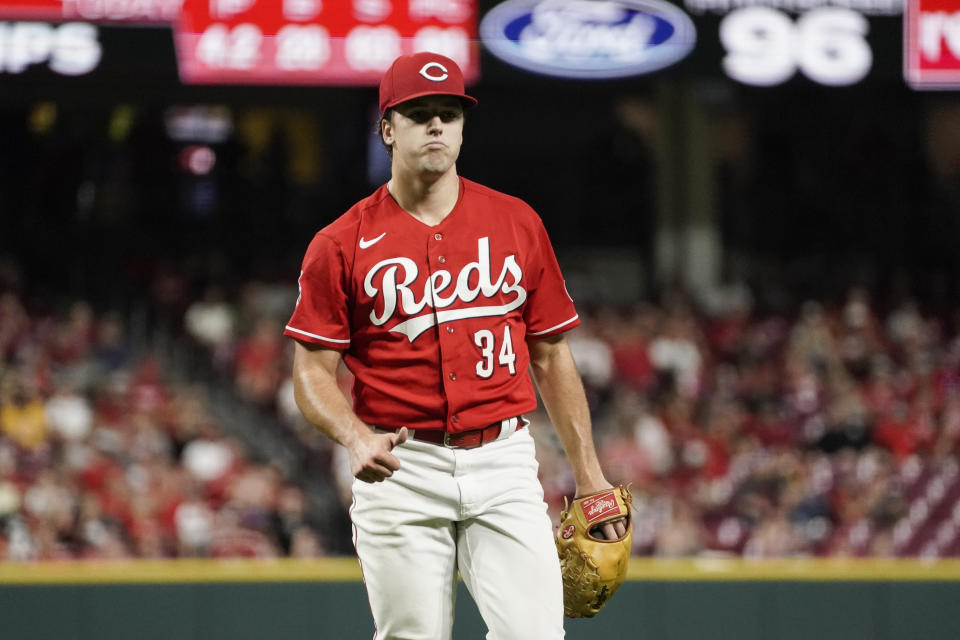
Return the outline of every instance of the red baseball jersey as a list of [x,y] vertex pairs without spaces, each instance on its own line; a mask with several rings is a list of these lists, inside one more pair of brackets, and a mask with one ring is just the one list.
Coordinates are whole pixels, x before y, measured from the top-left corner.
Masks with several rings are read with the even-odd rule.
[[354,410],[364,423],[384,427],[465,431],[536,409],[536,397],[528,369],[527,341],[564,332],[580,324],[551,245],[539,216],[525,202],[461,178],[459,202],[438,226],[427,226],[400,208],[384,185],[314,236],[306,252],[299,281],[300,297],[284,333],[291,338],[343,351],[344,361],[354,375]]

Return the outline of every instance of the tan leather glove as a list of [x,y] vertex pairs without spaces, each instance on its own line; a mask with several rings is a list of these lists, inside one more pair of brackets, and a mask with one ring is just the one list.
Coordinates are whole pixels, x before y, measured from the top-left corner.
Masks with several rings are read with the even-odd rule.
[[[633,530],[630,509],[632,498],[627,487],[621,486],[576,499],[570,504],[565,503],[556,535],[556,542],[560,559],[564,596],[564,612],[567,617],[592,617],[600,611],[626,578],[628,560],[630,556]],[[606,540],[594,534],[598,525],[626,517],[626,534],[618,540]]]

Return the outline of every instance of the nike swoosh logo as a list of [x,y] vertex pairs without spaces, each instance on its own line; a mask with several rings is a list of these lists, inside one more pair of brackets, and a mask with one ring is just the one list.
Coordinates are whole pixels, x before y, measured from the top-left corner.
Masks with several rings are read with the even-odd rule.
[[380,241],[386,234],[386,231],[377,237],[370,240],[365,240],[362,236],[359,240],[359,247],[362,249],[366,249]]

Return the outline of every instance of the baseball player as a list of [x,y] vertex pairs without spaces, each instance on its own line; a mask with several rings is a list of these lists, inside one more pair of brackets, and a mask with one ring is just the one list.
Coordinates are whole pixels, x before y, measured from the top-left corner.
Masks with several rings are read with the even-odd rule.
[[[540,217],[522,201],[459,177],[456,168],[464,127],[464,109],[478,102],[465,92],[461,71],[453,60],[430,52],[398,57],[380,83],[381,137],[391,156],[391,180],[315,235],[305,254],[299,279],[300,297],[284,334],[296,340],[294,375],[297,403],[308,420],[348,450],[354,480],[351,513],[356,547],[379,639],[450,639],[458,574],[462,576],[489,630],[489,639],[547,640],[564,637],[561,576],[552,531],[538,478],[533,441],[522,415],[536,408],[535,381],[574,470],[578,495],[610,488],[597,461],[583,388],[563,334],[579,322]],[[342,359],[355,376],[352,408],[336,386],[336,370]],[[623,536],[623,523],[604,525],[607,539]]]

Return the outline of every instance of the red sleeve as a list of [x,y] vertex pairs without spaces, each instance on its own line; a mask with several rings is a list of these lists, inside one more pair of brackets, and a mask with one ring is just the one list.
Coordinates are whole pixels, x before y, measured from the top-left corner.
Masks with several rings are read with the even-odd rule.
[[569,295],[548,235],[539,218],[535,216],[536,224],[534,240],[534,257],[529,268],[534,275],[524,310],[524,318],[528,338],[539,338],[562,333],[576,327],[580,322],[572,300]]
[[295,310],[284,331],[284,335],[298,340],[341,350],[346,349],[350,343],[350,331],[346,271],[342,252],[338,243],[327,235],[317,234],[306,251],[299,279],[299,294]]

